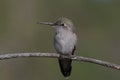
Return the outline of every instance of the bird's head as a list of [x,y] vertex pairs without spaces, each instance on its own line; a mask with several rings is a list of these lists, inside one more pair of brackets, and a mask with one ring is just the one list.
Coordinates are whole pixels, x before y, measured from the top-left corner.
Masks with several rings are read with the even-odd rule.
[[62,17],[58,19],[54,22],[38,22],[38,24],[42,24],[52,26],[54,28],[63,28],[69,30],[74,31],[74,26],[71,20],[67,18],[63,17]]

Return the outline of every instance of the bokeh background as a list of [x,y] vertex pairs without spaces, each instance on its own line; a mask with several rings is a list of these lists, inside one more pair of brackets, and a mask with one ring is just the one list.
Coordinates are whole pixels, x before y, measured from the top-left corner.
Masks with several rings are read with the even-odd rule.
[[[38,21],[54,21],[61,16],[64,17],[70,18],[74,23],[76,28],[76,31],[78,36],[78,40],[77,49],[75,54],[87,57],[90,57],[103,60],[108,61],[115,63],[120,64],[120,9],[120,1],[118,0],[0,0],[0,54],[27,52],[55,52],[55,50],[53,46],[53,41],[54,31],[55,30],[50,27],[43,25],[39,25],[35,23]],[[61,73],[58,66],[57,59],[39,58],[17,58],[19,59],[14,59],[4,60],[0,61],[0,80],[64,80],[64,78]],[[93,64],[81,62],[82,63],[76,62],[74,60],[73,64],[73,68],[72,73],[70,77],[70,80],[120,80],[120,71],[108,68]]]

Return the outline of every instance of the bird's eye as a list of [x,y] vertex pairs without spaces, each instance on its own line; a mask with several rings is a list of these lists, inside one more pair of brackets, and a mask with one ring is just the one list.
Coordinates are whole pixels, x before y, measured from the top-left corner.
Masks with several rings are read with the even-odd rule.
[[61,26],[64,26],[64,23],[62,23]]

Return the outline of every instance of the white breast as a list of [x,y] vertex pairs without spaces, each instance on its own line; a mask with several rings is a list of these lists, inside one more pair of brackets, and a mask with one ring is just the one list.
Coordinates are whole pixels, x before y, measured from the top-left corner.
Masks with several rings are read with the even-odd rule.
[[63,54],[71,54],[73,50],[75,45],[76,45],[76,39],[77,41],[76,34],[70,31],[64,30],[60,30],[59,33],[57,33],[55,37],[55,42],[54,40],[55,43],[54,44],[56,49],[58,53]]

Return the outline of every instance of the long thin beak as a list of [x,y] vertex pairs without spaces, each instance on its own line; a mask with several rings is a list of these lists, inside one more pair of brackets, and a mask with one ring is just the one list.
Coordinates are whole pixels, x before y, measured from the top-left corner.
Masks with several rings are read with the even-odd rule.
[[41,24],[53,26],[55,24],[51,22],[37,22],[37,24]]

